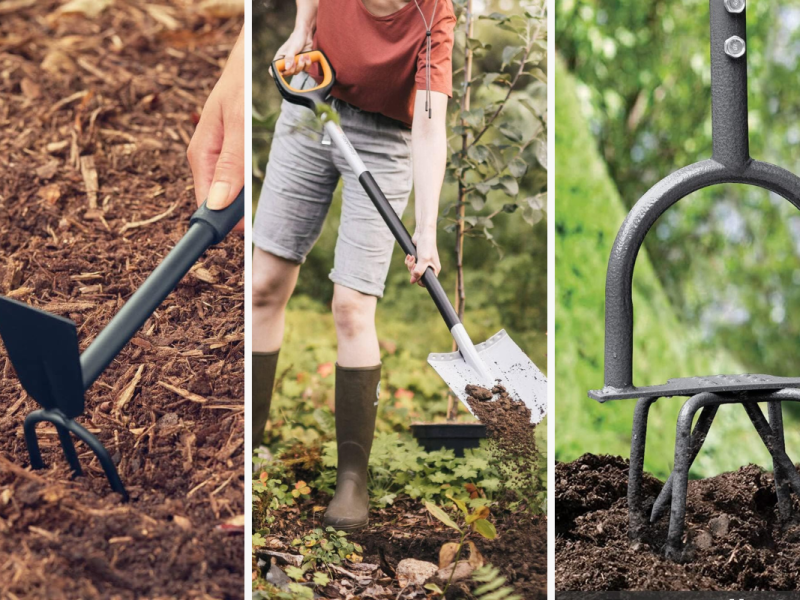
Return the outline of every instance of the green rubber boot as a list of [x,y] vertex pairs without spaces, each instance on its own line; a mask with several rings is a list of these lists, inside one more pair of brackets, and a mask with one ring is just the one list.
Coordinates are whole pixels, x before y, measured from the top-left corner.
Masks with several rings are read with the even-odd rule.
[[336,367],[335,396],[335,413],[338,459],[336,492],[324,515],[323,523],[338,530],[349,531],[364,527],[368,524],[369,508],[368,477],[368,462],[373,440],[380,388],[381,364],[373,367],[355,368]]
[[253,370],[252,383],[253,411],[252,432],[252,437],[254,449],[262,445],[264,429],[269,416],[279,352],[279,350],[272,352],[252,352],[252,359]]

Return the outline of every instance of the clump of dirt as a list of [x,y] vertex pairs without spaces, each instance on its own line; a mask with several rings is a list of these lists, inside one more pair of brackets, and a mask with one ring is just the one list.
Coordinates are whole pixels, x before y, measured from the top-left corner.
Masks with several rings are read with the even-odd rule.
[[513,490],[519,490],[523,496],[529,496],[541,487],[538,475],[538,462],[539,456],[535,436],[535,425],[531,424],[531,410],[522,402],[510,396],[506,389],[499,385],[490,390],[474,385],[468,385],[466,389],[467,401],[477,418],[486,426],[489,439],[493,441],[492,454],[508,477],[504,486]]
[[[800,518],[784,524],[780,522],[772,475],[753,465],[706,479],[689,482],[686,522],[688,562],[678,563],[665,559],[662,552],[666,542],[668,515],[651,525],[641,542],[632,543],[628,537],[627,486],[628,462],[621,457],[587,455],[571,463],[557,463],[556,468],[556,588],[560,591],[610,591],[641,590],[668,591],[721,590],[741,591],[764,590],[800,590]],[[647,506],[651,506],[663,483],[647,474],[644,485]],[[794,511],[800,515],[800,502],[793,498]]]
[[[0,586],[7,597],[34,598],[243,597],[244,544],[242,539],[244,406],[243,240],[234,235],[208,252],[86,394],[86,414],[77,419],[109,449],[132,499],[125,505],[111,490],[93,453],[81,443],[76,445],[85,476],[73,480],[51,424],[38,427],[46,470],[31,472],[22,432],[23,418],[39,406],[24,393],[0,343]],[[206,19],[190,3],[174,0],[161,1],[169,15],[169,28],[134,3],[117,2],[93,18],[59,13],[60,0],[4,4],[0,31],[0,293],[72,319],[78,325],[81,350],[89,344],[183,234],[195,206],[191,174],[184,154],[202,107],[242,26],[241,18]]]

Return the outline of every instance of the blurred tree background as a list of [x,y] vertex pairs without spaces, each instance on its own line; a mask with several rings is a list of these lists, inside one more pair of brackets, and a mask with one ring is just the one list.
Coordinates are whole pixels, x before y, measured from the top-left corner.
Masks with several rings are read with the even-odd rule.
[[[709,24],[707,0],[561,0],[557,3],[556,44],[561,69],[557,78],[557,339],[557,459],[570,460],[585,451],[628,454],[633,400],[600,407],[586,397],[587,389],[602,387],[603,300],[605,269],[610,247],[627,210],[657,181],[679,168],[711,156]],[[652,229],[636,267],[635,382],[640,385],[660,383],[671,377],[745,371],[797,377],[800,345],[800,317],[790,309],[800,304],[800,215],[786,200],[757,188],[730,184],[695,193],[668,211]],[[800,155],[800,88],[796,74],[800,57],[800,2],[749,2],[747,3],[750,147],[752,156],[797,172]],[[749,461],[770,464],[741,408],[724,407],[693,473],[697,476],[735,468]],[[654,439],[648,439],[647,468],[663,477],[671,469],[675,417],[682,401],[665,399],[657,404]],[[787,406],[787,430],[799,422],[794,408]],[[723,439],[736,443],[722,448]]]
[[[543,371],[546,366],[546,220],[543,207],[546,193],[546,27],[537,28],[531,13],[541,10],[541,1],[475,0],[474,34],[470,42],[464,38],[464,0],[454,2],[459,17],[454,54],[454,97],[449,106],[448,126],[451,157],[440,204],[439,248],[443,285],[454,300],[456,279],[455,229],[459,176],[476,188],[469,197],[466,220],[467,238],[464,247],[464,271],[466,294],[465,325],[476,343],[504,328]],[[299,283],[288,308],[286,337],[283,346],[272,419],[265,441],[274,444],[293,439],[310,444],[326,435],[324,423],[333,403],[333,377],[329,371],[336,358],[335,336],[330,310],[334,284],[329,280],[342,200],[338,191],[321,236],[301,270]],[[384,298],[378,303],[378,328],[384,364],[381,410],[378,421],[379,431],[397,431],[407,435],[411,420],[443,420],[447,406],[447,387],[425,361],[430,351],[450,351],[452,340],[426,291],[409,284],[402,253],[395,249]],[[253,190],[257,203],[281,99],[267,70],[279,46],[287,39],[294,25],[295,3],[261,0],[253,5]],[[480,131],[505,96],[525,54],[515,30],[524,22],[533,23],[538,42],[532,45],[516,85],[501,115],[466,160],[458,158],[463,130]],[[474,50],[472,112],[460,114],[466,43]],[[413,196],[403,220],[413,232]],[[471,418],[460,408],[460,418]]]

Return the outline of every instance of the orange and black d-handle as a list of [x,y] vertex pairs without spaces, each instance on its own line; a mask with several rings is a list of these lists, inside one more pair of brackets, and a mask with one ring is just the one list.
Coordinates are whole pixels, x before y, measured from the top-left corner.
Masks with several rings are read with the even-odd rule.
[[315,111],[317,104],[325,103],[335,82],[335,72],[324,53],[320,49],[298,54],[297,57],[306,56],[310,59],[312,64],[319,63],[322,74],[322,82],[312,88],[303,90],[295,88],[284,78],[285,62],[283,57],[272,62],[272,74],[276,84],[283,98],[292,103],[307,107]]

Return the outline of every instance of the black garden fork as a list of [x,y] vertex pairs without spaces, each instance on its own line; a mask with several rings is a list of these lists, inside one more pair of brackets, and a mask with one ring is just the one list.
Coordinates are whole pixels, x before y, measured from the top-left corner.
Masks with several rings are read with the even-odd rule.
[[[589,391],[590,397],[602,403],[610,400],[638,398],[633,423],[628,490],[629,534],[632,539],[641,539],[649,522],[656,522],[671,507],[666,555],[673,560],[682,560],[684,527],[689,469],[701,448],[718,409],[721,404],[741,404],[773,458],[774,474],[780,517],[787,520],[791,515],[791,490],[800,497],[800,477],[785,452],[781,402],[800,402],[800,379],[750,374],[672,379],[661,385],[638,387],[633,384],[633,316],[632,283],[635,261],[647,233],[656,221],[668,208],[695,191],[718,184],[735,183],[754,185],[776,193],[800,209],[800,178],[777,166],[751,159],[749,151],[747,85],[745,0],[710,0],[711,81],[713,154],[711,159],[696,163],[672,173],[649,190],[630,211],[617,235],[608,264],[606,288],[604,389]],[[690,397],[681,410],[677,424],[674,469],[656,500],[651,512],[647,516],[642,495],[643,468],[648,414],[651,405],[661,397]],[[761,402],[768,403],[769,423],[757,404]],[[692,423],[697,411],[701,411],[693,432]]]

